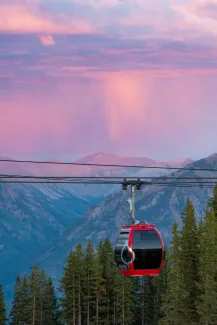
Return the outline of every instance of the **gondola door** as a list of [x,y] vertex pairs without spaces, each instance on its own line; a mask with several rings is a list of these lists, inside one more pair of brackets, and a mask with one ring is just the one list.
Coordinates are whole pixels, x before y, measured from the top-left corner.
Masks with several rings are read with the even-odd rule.
[[160,272],[163,266],[164,262],[164,244],[162,240],[159,232],[154,228],[149,228],[151,229],[146,228],[142,229],[134,228],[132,231],[132,242],[129,243],[135,255],[135,258],[133,262],[133,267],[135,274],[140,275],[157,276]]

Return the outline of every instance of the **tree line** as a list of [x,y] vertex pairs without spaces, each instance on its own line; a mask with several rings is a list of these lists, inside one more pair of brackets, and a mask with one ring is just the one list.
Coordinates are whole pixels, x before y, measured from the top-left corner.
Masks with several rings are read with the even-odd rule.
[[135,278],[123,277],[119,272],[114,261],[112,245],[108,238],[100,242],[96,248],[89,239],[86,248],[79,244],[68,255],[62,276],[56,289],[51,278],[42,270],[37,265],[33,266],[31,273],[22,277],[17,274],[12,305],[10,312],[7,318],[3,290],[0,284],[0,325],[113,325],[193,325],[197,324],[216,325],[217,316],[217,185],[214,190],[214,196],[207,205],[204,215],[197,224],[193,204],[188,200],[180,223],[174,222],[172,229],[171,243],[167,252],[165,264],[160,275],[156,278],[146,277]]

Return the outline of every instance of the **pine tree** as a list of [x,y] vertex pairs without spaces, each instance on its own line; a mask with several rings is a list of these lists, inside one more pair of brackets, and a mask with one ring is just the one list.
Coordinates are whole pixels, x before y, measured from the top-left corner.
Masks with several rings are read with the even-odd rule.
[[94,260],[93,269],[93,295],[94,299],[93,304],[95,310],[95,314],[92,319],[91,322],[92,325],[97,325],[102,323],[100,319],[101,317],[102,319],[104,314],[105,316],[105,311],[104,307],[105,305],[106,291],[105,284],[105,280],[103,277],[103,266],[101,262],[102,247],[102,243],[101,242],[97,248]]
[[60,316],[60,312],[59,307],[58,300],[56,296],[55,289],[51,278],[49,276],[47,283],[47,293],[49,297],[49,301],[51,302],[50,307],[51,305],[51,310],[52,320],[51,324],[54,325],[58,325],[60,324],[59,320]]
[[53,284],[51,278],[47,278],[45,274],[42,269],[41,274],[42,285],[41,288],[41,312],[42,318],[41,323],[43,324],[50,325],[54,325],[58,324],[59,313],[57,299],[55,295],[55,292]]
[[207,207],[209,210],[213,210],[215,214],[216,220],[217,218],[217,183],[216,186],[214,188],[213,192],[213,196],[209,201]]
[[[201,239],[203,235],[204,231],[204,221],[203,217],[200,217],[199,223],[197,229],[198,243],[199,245],[198,250],[198,254],[200,257],[200,245]],[[206,215],[208,211],[206,208],[205,215]]]
[[115,294],[115,319],[116,323],[113,324],[130,325],[131,325],[135,323],[137,307],[137,295],[139,290],[138,286],[138,282],[136,278],[122,276],[118,271],[115,278],[114,286],[115,288],[114,292]]
[[83,249],[81,244],[78,244],[75,249],[75,254],[76,264],[75,273],[76,293],[76,298],[77,320],[77,324],[80,325],[81,325],[82,320],[82,316],[83,298],[83,282],[82,284],[83,276],[83,264],[84,254]]
[[62,307],[61,314],[61,321],[65,323],[63,324],[70,325],[77,325],[76,316],[76,281],[75,276],[77,264],[76,266],[76,257],[75,252],[71,251],[70,252],[67,258],[67,262],[65,267],[64,268],[64,272],[62,277],[60,281],[59,291],[62,293],[62,297],[60,299],[60,306]]
[[15,286],[14,295],[12,303],[12,307],[10,313],[10,324],[13,325],[19,325],[21,320],[21,313],[23,312],[21,308],[22,307],[20,303],[20,298],[21,282],[20,277],[18,274],[16,277],[16,281]]
[[47,325],[51,325],[52,323],[51,303],[51,302],[47,286],[47,280],[46,275],[44,270],[40,270],[38,274],[38,283],[40,295],[40,324],[42,324],[46,323]]
[[164,295],[166,294],[167,284],[167,283],[168,263],[166,258],[166,260],[159,276],[152,281],[153,289],[153,325],[158,325],[159,320],[163,317],[163,312],[162,314],[161,308],[163,300]]
[[200,316],[200,324],[212,325],[216,325],[217,313],[217,255],[216,249],[217,245],[217,222],[215,213],[214,209],[206,212],[206,216],[204,222],[204,231],[201,238],[201,252],[199,262],[199,271],[200,281],[199,285],[200,293],[199,299],[197,299],[197,309]]
[[93,306],[93,275],[94,255],[94,248],[92,244],[90,239],[89,238],[85,252],[83,264],[83,283],[84,281],[83,293],[84,307],[83,318],[85,319],[84,324],[89,325],[90,325],[90,321],[94,313]]
[[4,294],[3,289],[1,283],[0,286],[0,325],[5,325],[6,323],[7,318],[6,315],[6,308],[4,300]]
[[163,316],[161,320],[159,320],[159,325],[168,325],[166,324],[175,325],[183,325],[185,318],[185,300],[187,297],[187,293],[184,286],[184,279],[183,274],[181,268],[181,238],[180,233],[177,222],[174,222],[172,229],[172,238],[170,248],[168,253],[166,257],[168,267],[167,274],[167,287],[165,296],[163,298],[162,310]]
[[24,325],[28,325],[31,324],[31,318],[32,312],[30,302],[31,304],[30,297],[30,290],[27,277],[28,276],[24,275],[21,281],[20,290],[19,308],[20,318],[21,319],[20,324]]
[[30,320],[30,324],[33,325],[41,325],[42,317],[41,297],[40,278],[39,267],[36,265],[34,265],[32,269],[32,271],[29,277],[30,300],[31,315]]
[[105,285],[106,295],[104,301],[104,312],[105,310],[104,323],[105,325],[109,325],[112,323],[114,307],[114,283],[115,275],[118,271],[114,260],[113,255],[114,254],[112,245],[108,238],[106,238],[101,248],[101,262],[103,266],[103,277],[105,280]]
[[140,304],[141,312],[141,325],[152,324],[153,324],[153,301],[154,297],[153,292],[153,288],[152,277],[142,277],[141,281],[140,296],[141,306]]
[[43,324],[50,325],[56,325],[61,324],[58,322],[59,314],[57,299],[55,295],[55,291],[51,279],[47,277],[43,269],[41,272],[36,264],[32,269],[32,271],[29,277],[29,283],[26,275],[25,274],[22,280],[17,274],[13,301],[12,306],[10,313],[10,325],[29,325],[33,323],[43,325]]
[[183,289],[187,294],[184,302],[183,307],[185,311],[184,316],[184,321],[185,325],[190,325],[198,322],[198,316],[195,304],[196,299],[198,295],[197,285],[198,281],[198,269],[199,249],[198,232],[194,210],[192,203],[188,199],[185,211],[182,217],[183,225],[181,233],[181,252],[180,256],[181,260],[181,271],[184,278]]

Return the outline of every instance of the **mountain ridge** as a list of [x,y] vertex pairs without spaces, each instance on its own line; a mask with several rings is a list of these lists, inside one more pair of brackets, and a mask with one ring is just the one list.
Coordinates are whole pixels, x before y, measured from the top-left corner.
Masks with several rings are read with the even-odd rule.
[[[130,193],[121,191],[114,193],[106,197],[96,206],[90,208],[64,232],[49,251],[49,255],[41,256],[40,261],[41,265],[46,268],[48,265],[54,278],[58,277],[58,271],[56,267],[56,263],[63,264],[68,251],[78,243],[86,243],[87,238],[91,238],[95,243],[108,236],[113,244],[122,224],[130,224],[129,211],[129,204],[127,203]],[[154,223],[161,232],[168,245],[170,238],[170,230],[174,220],[180,222],[180,217],[185,207],[187,200],[190,199],[195,207],[195,212],[197,219],[204,213],[205,206],[213,194],[213,188],[202,188],[198,187],[188,188],[173,187],[169,186],[147,185],[141,191],[136,193],[135,201],[136,207],[136,220],[142,220],[146,219],[148,223]],[[210,168],[217,169],[217,155],[212,155],[192,163],[187,167],[192,168]],[[217,176],[217,172],[206,172],[183,170],[179,170],[173,173],[174,177],[201,176]]]
[[[6,293],[7,300],[10,301],[16,272],[21,274],[29,269],[32,263],[36,262],[44,266],[55,279],[61,271],[62,265],[64,263],[68,250],[72,245],[72,239],[78,240],[80,235],[86,238],[91,235],[97,239],[106,233],[111,234],[107,230],[114,217],[111,213],[110,205],[106,203],[111,197],[116,197],[117,203],[116,209],[129,212],[129,206],[127,202],[120,201],[117,191],[121,188],[117,186],[97,185],[90,186],[69,184],[65,185],[59,184],[6,184],[0,184],[5,190],[5,185],[7,189],[4,196],[0,190],[0,231],[4,229],[2,238],[0,236],[0,278],[4,280],[4,284],[7,288]],[[85,166],[85,170],[82,175],[107,176],[120,176],[137,175],[142,169],[123,168],[111,169],[103,167],[97,169],[90,166]],[[41,165],[17,164],[16,167],[22,167],[23,174],[38,175],[47,174],[60,176],[60,168],[64,165],[58,165],[59,170],[53,165],[47,165],[42,170]],[[107,217],[112,219],[101,223],[100,233],[97,229],[97,220],[94,221],[94,214],[98,219],[98,215],[104,204],[107,204],[107,209],[102,213],[107,213]],[[84,223],[85,219],[89,214],[96,226],[93,230],[91,223]],[[68,166],[70,169],[63,169],[67,177],[67,170],[71,172],[76,169]],[[89,227],[90,232],[82,232],[81,227]],[[21,211],[25,211],[24,216],[24,222],[19,221],[19,217],[23,215]],[[68,231],[72,227],[77,227],[77,233]],[[151,176],[153,172],[146,170],[146,174]],[[164,175],[168,172],[165,170],[160,171]],[[66,239],[64,237],[65,230],[68,235]],[[3,174],[3,172],[0,163],[0,173]],[[10,251],[6,254],[7,247]]]

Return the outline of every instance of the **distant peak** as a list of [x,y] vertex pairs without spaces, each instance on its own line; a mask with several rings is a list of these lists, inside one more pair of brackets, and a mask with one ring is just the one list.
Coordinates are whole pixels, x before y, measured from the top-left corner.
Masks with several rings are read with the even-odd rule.
[[217,153],[214,153],[209,156],[206,158],[212,158],[217,159]]
[[102,152],[102,151],[97,152],[91,155],[84,156],[84,157],[76,161],[78,163],[92,163],[106,165],[106,164],[111,165],[145,165],[154,164],[157,162],[156,161],[150,158],[146,157],[130,157]]
[[98,152],[93,154],[87,155],[77,160],[76,159],[76,163],[88,163],[92,162],[92,161],[97,159],[105,155],[103,152]]
[[178,164],[191,163],[195,161],[190,158],[173,158],[175,159],[171,159],[166,162],[170,164],[176,164],[174,165]]

